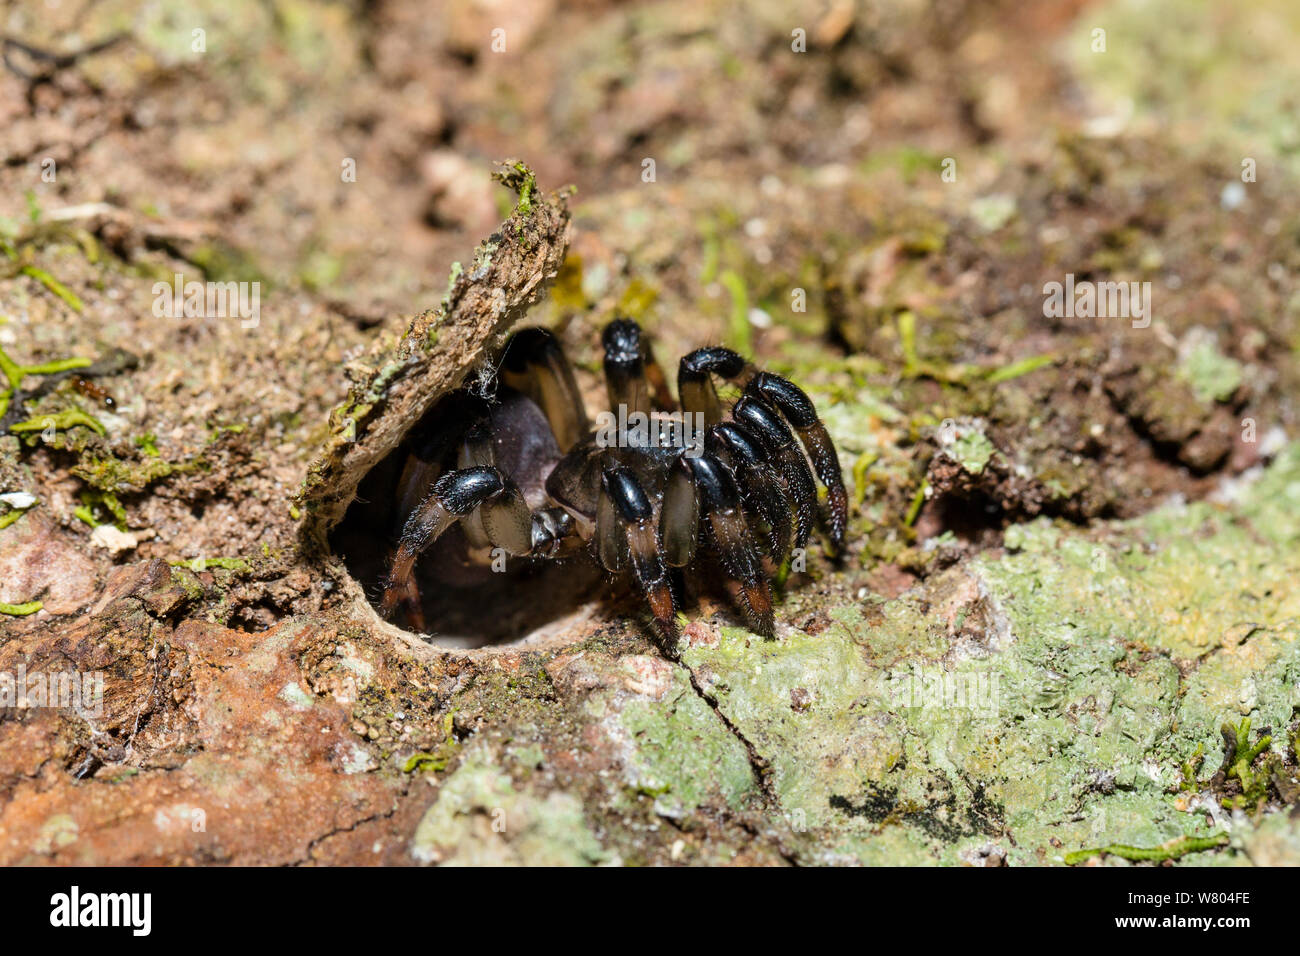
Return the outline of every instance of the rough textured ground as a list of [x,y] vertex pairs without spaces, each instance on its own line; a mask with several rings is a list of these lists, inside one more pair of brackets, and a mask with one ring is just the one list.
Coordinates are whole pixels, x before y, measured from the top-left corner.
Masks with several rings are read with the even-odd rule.
[[[0,708],[0,861],[72,863],[1099,863],[1300,863],[1296,739],[1300,721],[1300,472],[1295,399],[1300,351],[1300,217],[1294,96],[1296,13],[1282,0],[1238,13],[1189,3],[956,4],[837,2],[456,5],[439,18],[413,0],[361,4],[104,2],[0,6],[0,347],[6,355],[0,502],[0,674],[101,672],[103,709]],[[817,549],[784,586],[775,641],[754,637],[707,597],[689,607],[680,661],[657,653],[638,604],[613,581],[556,614],[527,642],[459,652],[380,622],[330,539],[358,484],[424,409],[486,362],[522,315],[558,330],[593,409],[600,403],[598,331],[617,311],[644,322],[664,363],[706,341],[731,343],[808,386],[839,445],[854,504],[848,559],[836,567]],[[1151,282],[1152,322],[1043,315],[1043,285],[1065,278]],[[260,319],[158,317],[153,283],[194,279],[261,282]],[[72,359],[85,359],[115,406],[84,386]]]

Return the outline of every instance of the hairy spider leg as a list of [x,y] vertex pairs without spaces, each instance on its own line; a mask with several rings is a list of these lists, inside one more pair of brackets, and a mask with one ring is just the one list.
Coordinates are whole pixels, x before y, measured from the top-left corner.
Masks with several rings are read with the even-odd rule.
[[506,345],[501,364],[501,375],[506,384],[525,394],[542,409],[561,451],[567,451],[588,433],[589,423],[572,368],[556,336],[550,330],[530,326],[514,333]]
[[659,530],[649,498],[630,471],[610,456],[602,462],[601,490],[597,507],[596,531],[598,552],[601,562],[608,571],[616,571],[629,564],[640,590],[644,591],[666,654],[675,655],[678,636],[674,601],[662,553]]
[[703,413],[706,426],[718,424],[723,418],[722,406],[712,376],[717,375],[744,387],[756,373],[754,366],[733,350],[723,347],[716,346],[697,349],[682,358],[679,365],[678,389],[682,407],[688,413]]
[[481,514],[485,532],[490,542],[513,555],[529,554],[532,548],[532,514],[514,482],[494,467],[478,466],[449,472],[435,482],[430,492],[407,520],[392,563],[382,603],[383,614],[390,615],[399,599],[409,586],[415,559],[456,521],[476,512]]
[[768,454],[781,478],[786,493],[794,506],[796,520],[795,547],[802,548],[805,544],[816,517],[816,488],[811,470],[790,429],[777,413],[760,400],[746,394],[733,406],[732,413],[734,420],[756,439],[761,448]]
[[648,338],[634,320],[619,317],[609,323],[602,332],[604,355],[603,365],[609,408],[617,414],[620,406],[624,406],[628,415],[637,412],[648,414],[654,409],[670,410],[675,407],[662,370],[655,359]]
[[814,404],[803,390],[786,378],[764,371],[754,376],[745,387],[746,394],[762,399],[779,410],[798,435],[812,462],[818,478],[827,489],[829,512],[829,534],[834,553],[839,556],[843,553],[847,528],[848,500],[836,449],[823,423],[818,418]]
[[[721,420],[723,412],[711,376],[717,375],[734,383],[748,396],[779,412],[793,428],[813,464],[817,477],[827,489],[829,512],[828,530],[833,552],[838,557],[843,551],[847,527],[848,500],[836,451],[828,433],[818,417],[813,403],[802,389],[787,379],[769,372],[759,372],[739,354],[725,347],[716,346],[698,349],[682,358],[679,372],[679,390],[685,410],[703,412],[709,425]],[[807,539],[806,527],[798,547]]]
[[[466,430],[456,460],[456,470],[464,470],[476,467],[487,467],[496,468],[497,464],[491,429],[491,419],[486,414]],[[472,548],[480,549],[489,547],[491,543],[483,521],[482,509],[477,509],[462,517],[461,524],[466,538]]]
[[[400,601],[405,609],[408,628],[417,632],[423,632],[428,629],[423,611],[423,605],[415,575],[410,575],[404,584],[399,582],[394,585],[398,590],[397,594],[391,601],[391,608],[385,611],[385,616],[391,613],[391,609]],[[387,600],[387,591],[384,596]],[[392,555],[390,551],[390,564]]]
[[728,463],[735,477],[745,505],[767,528],[768,551],[776,567],[784,563],[790,552],[792,541],[792,506],[776,471],[768,462],[758,439],[740,423],[734,421],[717,424],[710,429],[705,438],[705,449]]
[[774,636],[774,614],[769,586],[750,536],[741,504],[741,495],[734,475],[720,459],[707,453],[697,457],[682,456],[679,460],[686,464],[697,493],[702,533],[714,543],[717,557],[726,574],[726,586],[735,606],[741,610],[750,629],[766,637]]
[[698,542],[698,529],[700,513],[699,499],[693,475],[685,459],[679,456],[668,477],[661,509],[661,535],[666,563],[671,567],[680,568],[690,564],[696,553]]
[[488,404],[479,397],[461,392],[448,397],[450,404],[445,415],[440,415],[430,426],[411,438],[410,451],[398,480],[395,531],[399,530],[425,497],[441,473],[441,466],[448,452],[464,434],[467,421],[472,423],[484,420],[488,414]]

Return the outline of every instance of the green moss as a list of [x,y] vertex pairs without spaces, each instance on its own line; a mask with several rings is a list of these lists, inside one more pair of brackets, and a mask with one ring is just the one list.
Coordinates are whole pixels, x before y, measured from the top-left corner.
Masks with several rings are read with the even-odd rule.
[[930,488],[929,481],[923,481],[913,495],[907,511],[903,517],[903,524],[910,527],[915,523],[926,500]]
[[19,386],[25,376],[51,374],[83,367],[90,365],[91,361],[85,358],[71,358],[30,365],[20,365],[14,362],[4,351],[0,349],[0,367],[12,387]]
[[1183,761],[1181,769],[1182,777],[1180,784],[1180,790],[1194,791],[1198,789],[1197,774],[1204,758],[1204,745],[1198,742],[1197,748],[1188,759]]
[[752,329],[749,319],[749,294],[744,280],[736,271],[728,270],[721,274],[719,281],[729,292],[732,304],[728,325],[728,344],[743,355],[751,355],[753,350]]
[[442,756],[427,752],[417,752],[409,757],[402,766],[403,772],[407,773],[418,772],[422,773],[433,772],[441,772],[446,766],[450,758],[446,756]]
[[402,765],[403,773],[422,773],[441,772],[459,754],[460,746],[453,732],[455,711],[450,711],[444,715],[442,725],[443,741],[433,750],[416,752],[407,758]]
[[152,458],[156,458],[160,457],[160,453],[156,443],[156,435],[152,432],[148,432],[133,439],[134,444],[145,454]]
[[106,434],[104,426],[96,419],[78,408],[72,407],[63,410],[53,415],[44,415],[11,425],[8,430],[13,434],[40,433],[52,428],[56,431],[66,431],[78,427],[85,427],[102,436]]
[[1132,861],[1159,862],[1178,859],[1190,853],[1200,852],[1227,845],[1229,841],[1228,833],[1217,833],[1207,837],[1184,836],[1155,847],[1146,848],[1116,844],[1095,848],[1076,851],[1066,854],[1065,861],[1067,865],[1074,865],[1096,856],[1113,855]]
[[1047,354],[1027,358],[993,370],[987,376],[985,380],[991,384],[998,384],[1020,377],[1043,367],[1053,364],[1056,360],[1056,356]]
[[33,614],[42,609],[43,605],[42,601],[37,600],[20,604],[0,603],[0,614],[15,616],[25,616]]
[[84,305],[78,296],[76,295],[47,271],[33,265],[28,264],[21,267],[20,272],[38,281],[71,308],[80,315],[84,310]]
[[113,517],[115,526],[122,531],[127,530],[127,517],[124,507],[116,496],[110,492],[97,489],[91,489],[80,493],[81,504],[74,509],[74,516],[93,529],[101,524],[97,517],[102,509]]
[[51,374],[89,366],[92,361],[84,358],[71,358],[30,365],[20,365],[14,361],[0,348],[0,373],[3,373],[8,383],[7,387],[0,391],[0,417],[6,413],[14,391],[19,387],[26,376],[33,376]]
[[507,160],[499,165],[499,169],[493,172],[493,178],[515,191],[519,195],[514,214],[520,217],[529,217],[533,209],[533,199],[537,187],[536,176],[526,164],[517,160]]
[[6,504],[6,511],[0,515],[0,529],[6,528],[20,520],[30,507],[35,504],[35,499],[29,504],[12,505]]
[[110,494],[138,493],[158,481],[177,475],[190,474],[211,469],[211,464],[206,454],[202,452],[192,457],[178,462],[170,462],[160,458],[148,457],[141,461],[133,461],[115,456],[83,452],[78,462],[72,469],[72,473],[86,482],[91,488]]
[[214,568],[242,573],[250,572],[252,568],[248,561],[242,558],[217,557],[211,558],[200,558],[169,561],[171,567],[185,568],[198,573]]
[[1224,779],[1235,779],[1241,787],[1241,794],[1223,798],[1223,805],[1230,809],[1253,809],[1261,805],[1268,795],[1270,781],[1274,772],[1286,772],[1280,760],[1271,754],[1258,771],[1253,766],[1257,758],[1268,749],[1273,740],[1271,735],[1259,735],[1254,744],[1250,743],[1250,717],[1245,717],[1238,724],[1224,723],[1219,730],[1224,741],[1224,758],[1220,773]]
[[202,583],[190,569],[187,562],[176,563],[171,561],[170,575],[172,583],[180,587],[185,594],[187,601],[193,602],[202,599],[207,593]]
[[910,377],[914,375],[921,364],[918,355],[916,343],[916,317],[913,311],[907,310],[900,313],[897,319],[898,335],[904,361],[903,376]]

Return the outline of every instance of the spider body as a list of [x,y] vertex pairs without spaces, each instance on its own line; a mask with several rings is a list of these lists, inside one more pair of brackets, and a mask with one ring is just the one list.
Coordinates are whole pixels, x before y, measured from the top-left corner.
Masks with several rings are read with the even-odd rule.
[[[774,625],[769,579],[822,518],[835,554],[843,550],[848,504],[835,449],[807,395],[787,379],[756,369],[739,354],[719,346],[699,349],[682,358],[678,379],[680,410],[638,325],[617,319],[603,331],[605,379],[611,411],[591,428],[569,365],[552,333],[535,327],[513,334],[502,356],[500,383],[491,399],[459,390],[416,430],[398,481],[395,513],[400,525],[384,585],[382,611],[389,616],[405,604],[409,621],[423,630],[413,571],[416,562],[447,530],[459,525],[469,562],[485,565],[498,555],[556,560],[586,552],[606,573],[628,575],[646,599],[665,651],[674,654],[678,637],[674,572],[712,561],[720,570],[731,597],[753,631],[771,637]],[[743,395],[727,408],[717,395],[715,376],[739,385]],[[816,479],[828,489],[826,515],[819,515]]]

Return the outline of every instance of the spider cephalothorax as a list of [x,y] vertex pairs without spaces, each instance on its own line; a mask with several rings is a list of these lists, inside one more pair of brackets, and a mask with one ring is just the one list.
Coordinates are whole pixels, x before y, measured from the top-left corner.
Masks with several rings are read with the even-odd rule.
[[[402,523],[385,584],[381,609],[390,615],[400,603],[417,606],[413,570],[417,558],[458,521],[473,554],[486,561],[491,554],[563,559],[584,550],[608,573],[628,573],[646,597],[665,650],[674,654],[678,637],[672,569],[687,569],[709,560],[719,566],[733,600],[753,630],[768,637],[773,634],[773,611],[768,578],[807,538],[820,514],[814,474],[828,490],[825,528],[836,555],[843,551],[848,501],[835,448],[807,395],[789,380],[757,369],[736,352],[718,346],[699,349],[682,358],[678,375],[679,409],[637,323],[621,318],[604,329],[604,368],[610,408],[591,429],[570,367],[553,334],[541,328],[525,328],[511,337],[502,356],[499,382],[491,398],[465,390],[453,394],[413,443],[398,484],[396,513]],[[739,387],[740,397],[725,407],[714,385],[714,375]]]

